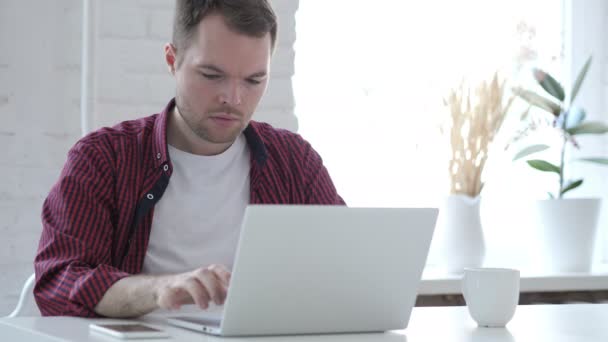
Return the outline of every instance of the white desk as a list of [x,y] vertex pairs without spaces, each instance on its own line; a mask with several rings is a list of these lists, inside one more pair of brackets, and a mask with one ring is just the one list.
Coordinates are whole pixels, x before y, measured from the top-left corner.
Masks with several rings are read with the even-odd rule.
[[[225,341],[320,342],[359,342],[376,341],[385,342],[452,341],[549,341],[553,342],[566,341],[583,342],[608,341],[608,304],[577,304],[575,305],[527,305],[518,307],[515,316],[505,329],[478,328],[464,307],[442,307],[414,308],[409,326],[406,330],[372,334],[360,334],[239,338],[221,339],[165,325],[157,318],[148,318],[148,322],[159,324],[170,333],[171,339],[153,341]],[[24,317],[9,319],[0,319],[0,341],[42,341],[119,341],[121,340],[90,333],[88,327],[91,322],[103,321],[77,318],[61,317],[32,318]]]

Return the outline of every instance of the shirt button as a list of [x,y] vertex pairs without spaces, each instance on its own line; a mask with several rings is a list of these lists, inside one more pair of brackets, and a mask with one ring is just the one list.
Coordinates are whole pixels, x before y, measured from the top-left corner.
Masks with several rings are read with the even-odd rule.
[[157,153],[156,157],[157,159],[161,159],[161,153]]
[[169,169],[169,167],[166,163],[163,167],[164,172],[165,171],[168,171]]
[[147,197],[149,200],[153,200],[154,199],[154,195],[150,193],[148,195],[147,193]]

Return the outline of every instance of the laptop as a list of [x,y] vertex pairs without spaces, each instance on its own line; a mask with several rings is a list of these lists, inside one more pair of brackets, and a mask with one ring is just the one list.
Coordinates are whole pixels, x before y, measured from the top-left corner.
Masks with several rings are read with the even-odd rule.
[[224,336],[241,336],[376,332],[407,328],[430,245],[438,212],[437,208],[351,208],[340,206],[273,205],[251,205],[246,208],[230,284],[221,319],[213,320],[203,315],[190,315],[167,318],[170,324],[210,334]]

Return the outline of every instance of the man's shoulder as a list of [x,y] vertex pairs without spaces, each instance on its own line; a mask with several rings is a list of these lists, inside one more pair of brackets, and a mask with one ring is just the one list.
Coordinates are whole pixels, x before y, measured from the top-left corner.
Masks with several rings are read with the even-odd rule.
[[301,135],[293,132],[286,129],[281,128],[277,128],[268,123],[255,121],[249,122],[266,145],[280,145],[296,143],[300,144],[305,142]]
[[269,159],[275,163],[280,164],[288,162],[291,163],[304,163],[313,162],[319,159],[319,155],[313,148],[310,143],[299,134],[283,128],[276,128],[267,123],[253,121],[250,123],[261,140],[265,150]]
[[110,148],[114,147],[118,144],[144,144],[153,138],[155,124],[160,114],[154,114],[145,117],[121,122],[111,127],[103,127],[91,132],[82,138],[75,144],[74,149],[92,147],[102,148],[106,146]]

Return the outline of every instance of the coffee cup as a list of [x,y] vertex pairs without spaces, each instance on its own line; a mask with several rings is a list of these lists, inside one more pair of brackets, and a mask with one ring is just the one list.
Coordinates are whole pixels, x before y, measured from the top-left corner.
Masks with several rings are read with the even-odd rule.
[[520,278],[520,272],[514,269],[498,268],[465,268],[462,283],[462,291],[471,317],[482,327],[504,327],[512,318],[514,314],[519,300]]

